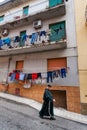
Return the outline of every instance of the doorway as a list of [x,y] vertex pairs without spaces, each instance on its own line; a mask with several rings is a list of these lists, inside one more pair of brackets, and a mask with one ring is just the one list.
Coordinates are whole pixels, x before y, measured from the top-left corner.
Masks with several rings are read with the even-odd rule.
[[56,102],[54,104],[55,107],[60,107],[66,109],[67,109],[67,105],[66,92],[65,90],[52,90],[53,97],[55,98]]

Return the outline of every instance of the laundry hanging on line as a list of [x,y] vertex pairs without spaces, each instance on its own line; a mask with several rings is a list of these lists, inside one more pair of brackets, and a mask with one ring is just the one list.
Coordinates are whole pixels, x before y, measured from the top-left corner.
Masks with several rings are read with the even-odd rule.
[[59,77],[64,78],[66,78],[66,72],[67,74],[66,68],[62,68],[59,70],[60,69],[46,72],[32,73],[24,73],[19,70],[14,70],[13,72],[9,73],[10,81],[20,80],[23,81],[28,80],[32,80],[33,82],[36,81],[37,83],[41,81],[47,83],[53,82],[54,79]]

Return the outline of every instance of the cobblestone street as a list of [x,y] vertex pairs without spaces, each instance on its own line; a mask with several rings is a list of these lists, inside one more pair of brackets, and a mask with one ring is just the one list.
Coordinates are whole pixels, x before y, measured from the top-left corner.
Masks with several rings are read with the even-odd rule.
[[21,104],[19,104],[15,102],[0,98],[0,130],[54,130],[52,129],[57,130],[87,130],[87,125],[82,124],[67,120],[62,118],[56,117],[56,118],[55,122],[54,120],[44,119],[40,119],[38,115],[38,111],[28,106]]

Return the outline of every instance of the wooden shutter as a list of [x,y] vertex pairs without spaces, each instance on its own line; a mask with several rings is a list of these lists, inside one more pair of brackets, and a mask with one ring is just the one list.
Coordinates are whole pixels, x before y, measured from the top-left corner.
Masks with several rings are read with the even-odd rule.
[[16,69],[19,70],[23,70],[24,61],[16,61]]
[[48,59],[48,63],[47,61],[48,67],[48,71],[50,71],[51,69],[51,71],[63,68],[63,67],[67,67],[67,63],[66,58],[57,58],[53,59]]

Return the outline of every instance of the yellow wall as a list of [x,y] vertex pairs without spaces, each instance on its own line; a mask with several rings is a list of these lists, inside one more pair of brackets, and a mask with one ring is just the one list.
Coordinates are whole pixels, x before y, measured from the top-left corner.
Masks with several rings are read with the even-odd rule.
[[77,41],[78,53],[78,63],[79,69],[80,85],[80,90],[81,96],[80,94],[81,98],[81,103],[87,103],[87,26],[85,24],[86,19],[85,18],[85,9],[87,4],[87,0],[74,0],[75,8],[75,12],[76,28]]

